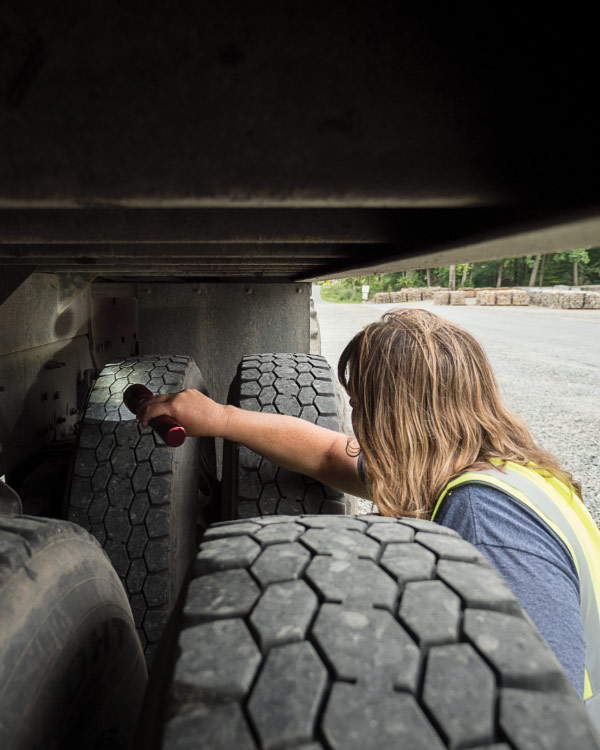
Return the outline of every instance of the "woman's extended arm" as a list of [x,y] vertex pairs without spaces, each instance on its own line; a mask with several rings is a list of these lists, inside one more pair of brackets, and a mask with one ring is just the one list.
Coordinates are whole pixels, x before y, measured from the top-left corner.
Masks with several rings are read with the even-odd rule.
[[154,417],[164,414],[170,415],[182,425],[190,436],[209,436],[220,437],[243,444],[276,464],[289,470],[305,474],[341,491],[363,497],[368,497],[367,488],[360,478],[357,465],[357,457],[348,455],[347,447],[348,439],[345,435],[313,424],[295,417],[249,411],[232,406],[222,406],[195,389],[178,393],[161,395],[148,400],[140,410],[139,415],[144,427]]

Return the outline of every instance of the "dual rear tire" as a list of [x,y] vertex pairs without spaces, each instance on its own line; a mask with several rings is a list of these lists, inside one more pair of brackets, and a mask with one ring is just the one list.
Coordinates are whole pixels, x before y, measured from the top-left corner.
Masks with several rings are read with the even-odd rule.
[[[229,392],[228,402],[243,409],[258,412],[294,416],[333,430],[342,431],[342,403],[336,381],[326,360],[321,355],[305,354],[258,354],[245,356],[239,366]],[[242,445],[226,441],[224,448],[223,483],[224,517],[232,519],[261,516],[314,513],[347,514],[351,512],[351,500],[344,494],[309,477],[281,468]]]
[[[123,403],[123,391],[131,384],[142,384],[159,394],[194,388],[207,393],[201,373],[189,357],[141,355],[105,366],[91,392],[75,457],[67,518],[93,533],[107,553],[128,593],[139,636],[150,665],[197,548],[199,519],[202,508],[210,516],[218,516],[220,503],[222,518],[289,513],[349,513],[350,504],[343,494],[306,477],[279,468],[242,446],[226,442],[224,454],[222,502],[218,497],[214,439],[189,439],[180,448],[170,448],[149,428],[144,429]],[[230,390],[230,403],[248,409],[295,415],[333,429],[341,429],[339,400],[328,364],[320,355],[261,354],[243,358]]]
[[29,750],[93,748],[97,750],[127,750],[131,747],[147,681],[146,667],[127,597],[116,573],[97,541],[83,529],[71,523],[23,516],[0,516],[0,735],[0,746],[5,750]]
[[149,749],[178,750],[206,747],[216,750],[301,747],[305,750],[363,750],[367,748],[426,750],[463,747],[526,750],[598,749],[600,743],[583,706],[548,646],[528,620],[508,587],[477,550],[453,532],[431,522],[373,516],[300,516],[261,517],[214,525],[204,534],[180,613],[171,670],[156,676],[169,687],[162,699],[163,727],[150,732]]
[[206,392],[202,375],[190,357],[173,355],[161,356],[145,355],[107,365],[101,372],[91,393],[81,430],[73,471],[67,518],[93,533],[108,555],[128,594],[139,635],[147,660],[151,664],[169,614],[174,605],[197,547],[199,518],[202,505],[215,504],[216,466],[213,439],[188,440],[178,449],[169,448],[151,428],[144,428],[123,403],[123,391],[131,384],[143,384],[156,393],[168,393],[193,388]]
[[[600,743],[582,705],[554,657],[499,576],[475,549],[450,531],[430,522],[374,516],[355,518],[347,515],[351,504],[343,495],[301,476],[281,470],[240,445],[225,444],[223,469],[225,518],[207,529],[190,568],[189,584],[175,607],[176,585],[161,606],[161,630],[171,609],[170,624],[152,678],[138,740],[139,747],[165,750],[298,747],[305,750],[403,747],[435,749],[467,747],[528,748],[600,748]],[[340,411],[334,381],[321,356],[264,354],[244,357],[232,384],[229,401],[245,409],[294,415],[340,430]],[[110,538],[127,548],[136,527],[129,504],[121,529]],[[165,502],[171,530],[179,506],[172,493]],[[110,455],[110,483],[121,479],[119,460]],[[154,436],[138,431],[135,444],[126,444],[135,456],[140,441]],[[107,409],[95,432],[114,434],[102,425],[110,418]],[[84,509],[91,529],[96,499]],[[150,482],[161,465],[149,456]],[[96,477],[82,472],[85,461],[76,466],[75,478]],[[147,602],[142,624],[154,608]],[[133,485],[138,468],[126,477]],[[157,573],[173,576],[168,566]],[[116,426],[115,446],[122,447]],[[149,571],[140,591],[145,594]],[[132,560],[123,581],[127,584]]]

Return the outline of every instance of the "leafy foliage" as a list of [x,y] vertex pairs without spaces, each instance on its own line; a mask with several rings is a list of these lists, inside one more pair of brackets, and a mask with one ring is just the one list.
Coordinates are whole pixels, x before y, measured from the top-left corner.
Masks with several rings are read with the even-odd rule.
[[[322,281],[321,294],[326,301],[351,302],[358,303],[362,301],[362,284],[369,284],[369,298],[379,291],[397,291],[412,287],[423,287],[427,285],[427,273],[425,269],[421,269],[338,279],[326,283]],[[544,286],[560,285],[572,285],[574,281],[574,263],[578,264],[578,284],[600,284],[600,247],[594,248],[581,248],[543,255],[535,284],[539,285],[541,277]],[[502,274],[502,287],[527,286],[537,255],[527,255],[513,258],[486,261],[469,264],[456,264],[456,288],[460,288],[465,277],[465,286],[484,287],[496,287],[500,266],[503,265]],[[449,266],[443,266],[430,270],[431,286],[449,287]]]

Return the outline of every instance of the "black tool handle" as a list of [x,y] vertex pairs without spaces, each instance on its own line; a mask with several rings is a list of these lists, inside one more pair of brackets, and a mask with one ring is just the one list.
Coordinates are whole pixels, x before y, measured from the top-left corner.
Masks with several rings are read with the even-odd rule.
[[[185,428],[172,418],[166,415],[161,415],[152,419],[149,423],[150,427],[158,433],[167,445],[174,447],[182,445],[186,438],[186,433]],[[127,408],[137,416],[138,411],[142,404],[149,398],[155,396],[146,386],[139,384],[134,384],[127,387],[123,394],[123,400]]]

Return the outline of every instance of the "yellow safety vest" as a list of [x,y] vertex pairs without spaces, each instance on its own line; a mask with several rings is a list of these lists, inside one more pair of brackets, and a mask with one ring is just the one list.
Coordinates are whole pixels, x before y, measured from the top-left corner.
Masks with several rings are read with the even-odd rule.
[[544,476],[532,467],[491,459],[496,466],[487,471],[467,472],[448,483],[438,500],[431,518],[434,519],[444,498],[449,491],[461,484],[475,483],[495,486],[525,505],[544,521],[563,542],[571,555],[578,573],[580,584],[581,611],[586,648],[584,700],[596,724],[600,724],[600,532],[583,503],[571,488],[553,476]]

